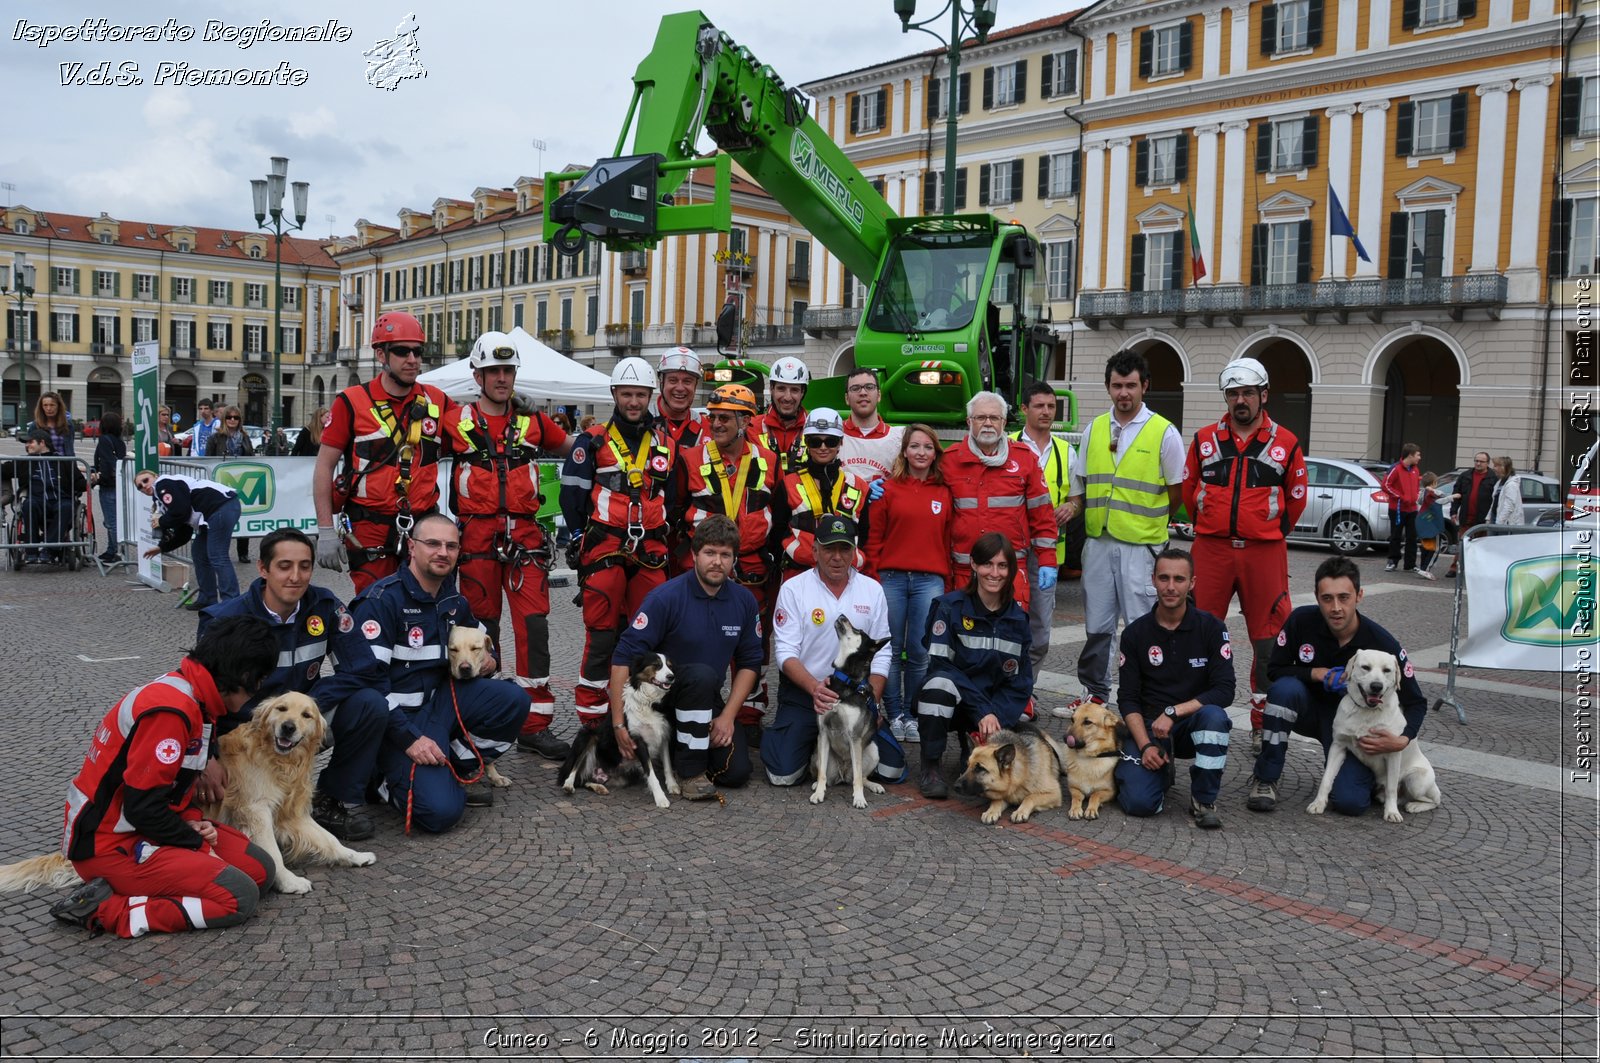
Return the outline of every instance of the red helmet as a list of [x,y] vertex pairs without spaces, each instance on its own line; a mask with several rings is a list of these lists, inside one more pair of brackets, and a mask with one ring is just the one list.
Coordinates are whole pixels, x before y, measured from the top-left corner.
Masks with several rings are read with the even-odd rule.
[[412,315],[402,312],[390,312],[380,315],[374,324],[371,341],[374,347],[399,342],[425,343],[425,338],[421,323]]

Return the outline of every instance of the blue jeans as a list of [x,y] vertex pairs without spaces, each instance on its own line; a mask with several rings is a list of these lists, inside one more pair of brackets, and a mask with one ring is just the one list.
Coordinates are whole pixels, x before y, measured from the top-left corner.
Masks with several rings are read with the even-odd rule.
[[207,519],[207,524],[199,529],[191,551],[198,590],[197,604],[202,608],[237,596],[240,592],[231,554],[231,541],[241,514],[241,505],[236,497],[229,500]]
[[117,536],[118,528],[117,497],[116,488],[99,488],[99,496],[102,513],[102,523],[107,539],[106,553],[115,553],[120,549]]
[[879,572],[878,578],[886,598],[891,644],[890,668],[884,695],[884,707],[888,719],[914,716],[913,709],[906,703],[914,698],[926,675],[928,664],[926,637],[927,619],[933,600],[945,592],[943,577],[933,573],[892,569]]

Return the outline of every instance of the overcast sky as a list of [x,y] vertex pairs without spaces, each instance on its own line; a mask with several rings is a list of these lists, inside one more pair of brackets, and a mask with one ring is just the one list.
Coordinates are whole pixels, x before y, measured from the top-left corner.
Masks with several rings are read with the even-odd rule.
[[[1,8],[0,98],[7,102],[0,161],[0,180],[17,186],[0,194],[36,209],[167,224],[186,223],[243,230],[255,226],[248,181],[266,173],[271,155],[288,156],[290,179],[311,182],[306,236],[352,233],[357,218],[393,225],[402,206],[427,210],[438,195],[465,198],[478,186],[503,186],[567,163],[586,163],[611,152],[626,112],[633,70],[652,44],[659,16],[688,7],[659,0],[538,0],[521,4],[423,0],[329,4],[296,0],[128,3],[12,0]],[[793,85],[926,49],[935,43],[923,34],[902,35],[890,0],[712,0],[701,7],[715,23]],[[395,36],[396,26],[413,12],[424,79],[403,80],[391,92],[368,84],[365,50]],[[258,29],[264,17],[277,26],[323,25],[334,8],[351,37],[344,43],[205,43],[208,21]],[[155,84],[161,65],[305,71],[303,86],[182,87]],[[40,32],[101,17],[114,26],[175,26],[194,30],[190,40],[39,43]],[[1072,9],[1046,0],[999,0],[999,28]],[[63,84],[64,78],[87,77],[102,62],[144,83],[104,86]],[[921,0],[919,16],[936,13],[938,0]]]

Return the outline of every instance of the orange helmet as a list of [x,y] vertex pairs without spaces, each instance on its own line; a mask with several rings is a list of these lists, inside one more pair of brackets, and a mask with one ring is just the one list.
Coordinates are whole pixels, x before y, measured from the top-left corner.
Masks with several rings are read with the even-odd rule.
[[374,324],[371,341],[373,347],[399,342],[425,343],[424,332],[418,319],[408,313],[391,311],[380,315]]
[[757,411],[756,398],[749,387],[739,384],[725,384],[714,391],[706,408],[710,410],[721,410],[754,415]]

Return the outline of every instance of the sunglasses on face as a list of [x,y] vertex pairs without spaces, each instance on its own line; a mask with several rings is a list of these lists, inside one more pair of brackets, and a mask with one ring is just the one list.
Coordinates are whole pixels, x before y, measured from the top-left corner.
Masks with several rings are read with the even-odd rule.
[[415,357],[420,358],[423,352],[422,347],[409,347],[389,346],[388,351],[392,357],[405,358]]
[[825,448],[837,448],[840,444],[840,440],[832,436],[810,435],[804,438],[805,445],[810,448],[816,449]]
[[240,421],[243,419],[239,416],[235,415],[230,415],[224,419],[230,421]]

